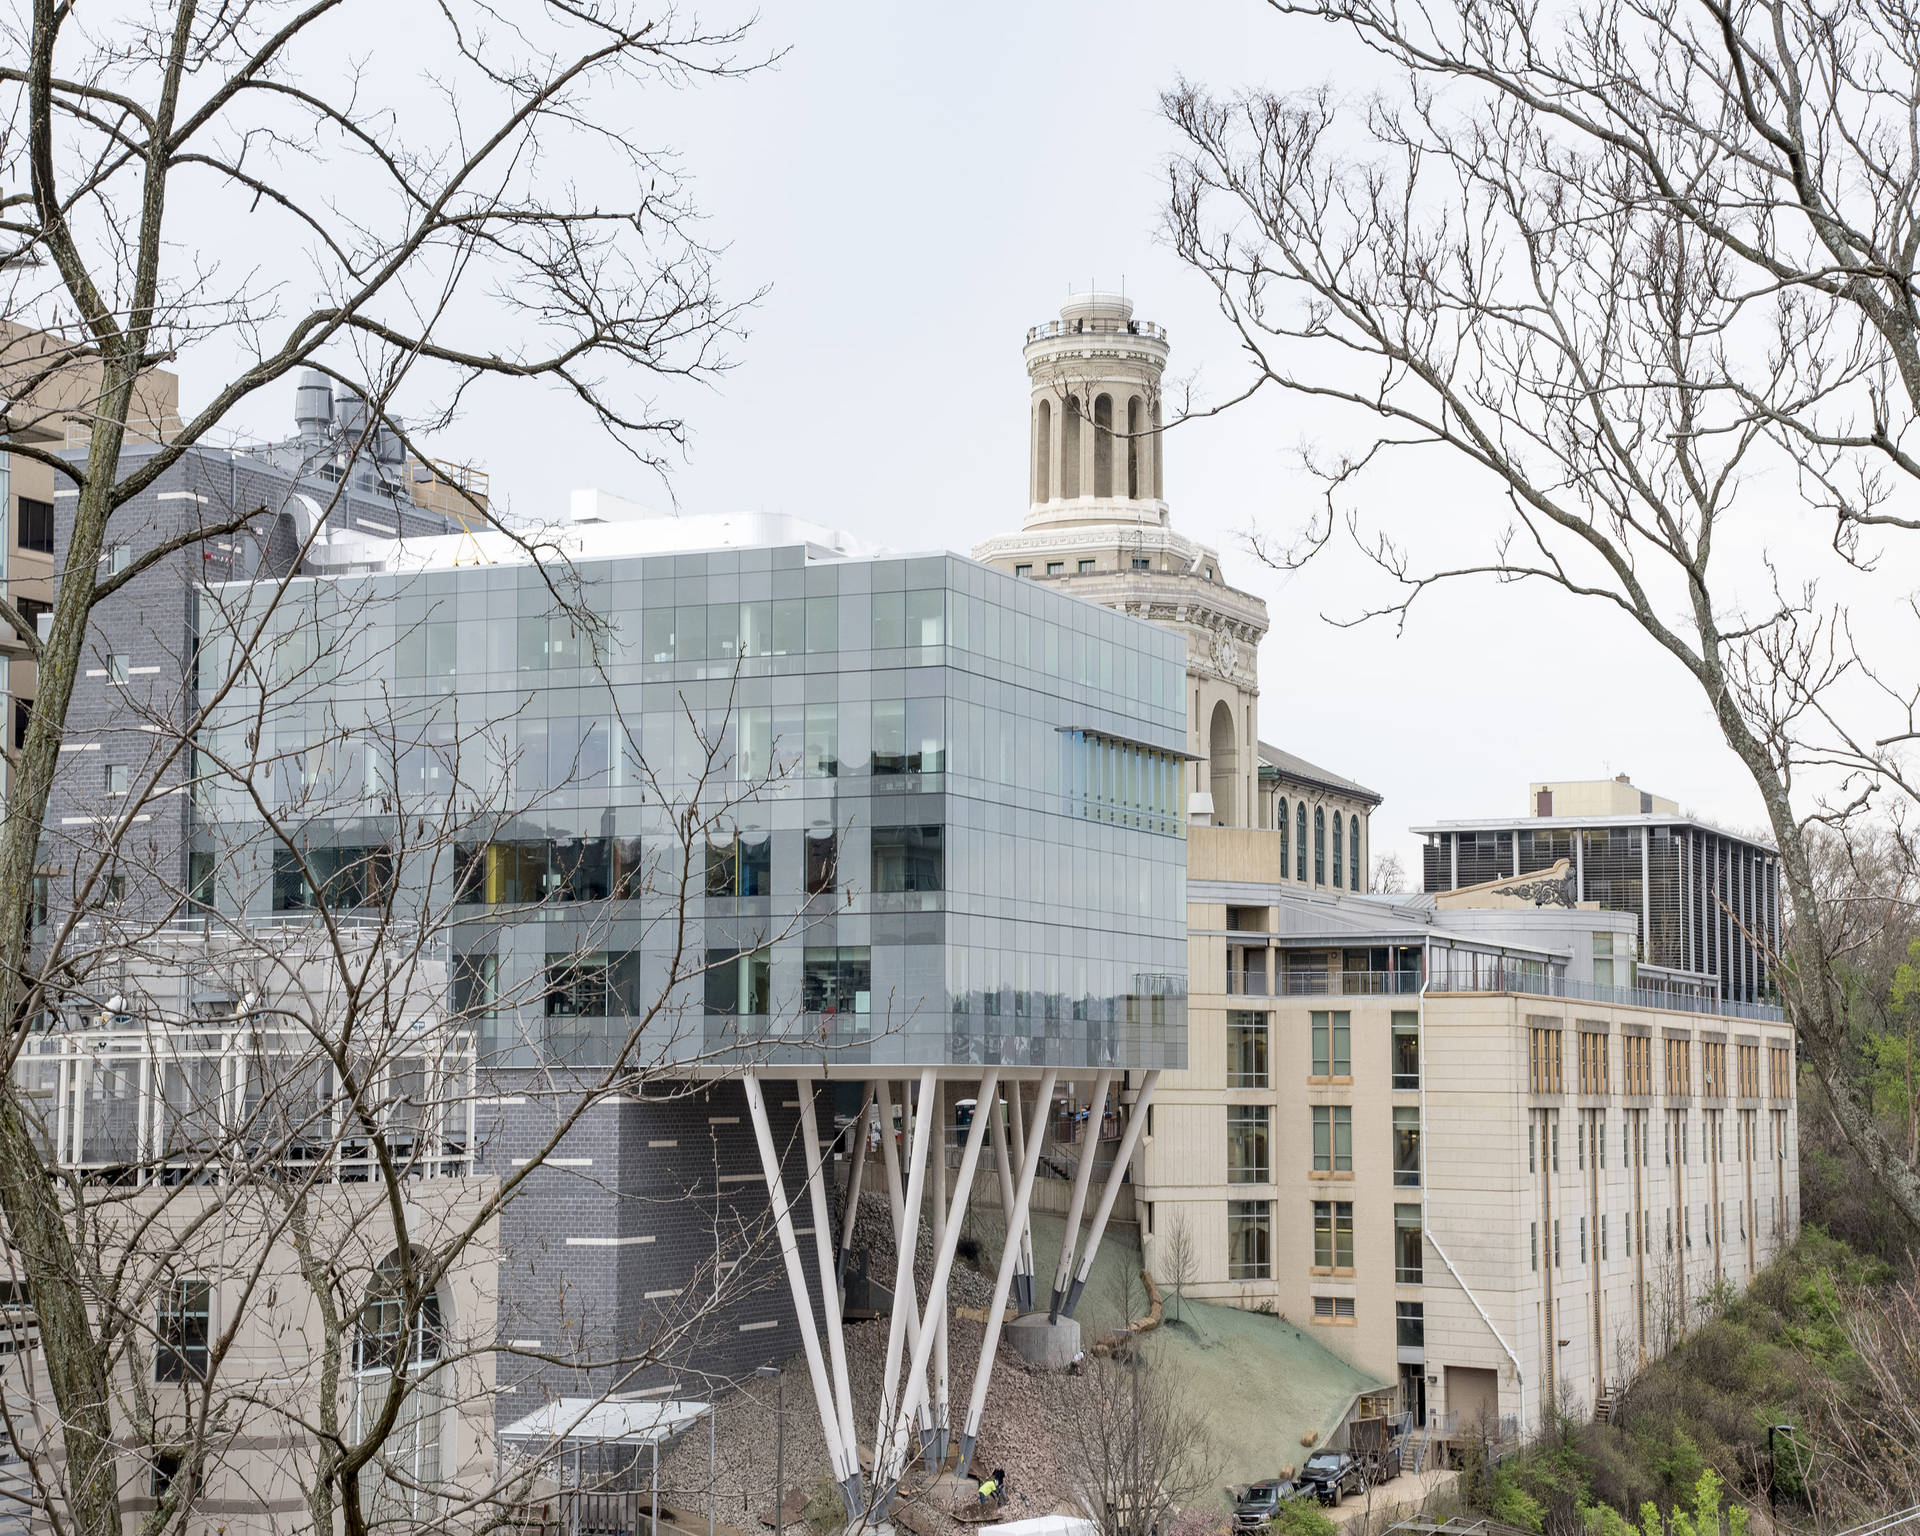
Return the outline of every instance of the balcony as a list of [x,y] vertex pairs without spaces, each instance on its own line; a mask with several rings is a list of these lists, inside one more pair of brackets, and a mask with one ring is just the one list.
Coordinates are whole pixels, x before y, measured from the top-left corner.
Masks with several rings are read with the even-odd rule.
[[1228,968],[1227,984],[1228,995],[1254,997],[1392,996],[1414,996],[1420,992],[1420,975],[1414,971],[1299,971],[1282,973],[1279,977],[1269,977],[1265,969]]

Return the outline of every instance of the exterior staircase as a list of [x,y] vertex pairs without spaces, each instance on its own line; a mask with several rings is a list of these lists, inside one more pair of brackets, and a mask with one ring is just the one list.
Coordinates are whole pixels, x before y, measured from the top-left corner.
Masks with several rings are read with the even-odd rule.
[[1611,1390],[1602,1388],[1595,1401],[1594,1419],[1597,1424],[1612,1424],[1615,1408],[1615,1399]]

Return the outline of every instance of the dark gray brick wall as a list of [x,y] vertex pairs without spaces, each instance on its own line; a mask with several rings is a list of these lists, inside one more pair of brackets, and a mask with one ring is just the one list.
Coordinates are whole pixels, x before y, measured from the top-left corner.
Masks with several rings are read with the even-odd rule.
[[[499,1422],[506,1425],[553,1397],[658,1391],[701,1397],[765,1364],[786,1360],[802,1347],[743,1088],[736,1080],[646,1101],[624,1099],[590,1109],[504,1213],[501,1235]],[[482,1166],[506,1175],[550,1135],[559,1115],[531,1078],[516,1076],[497,1083],[501,1102],[483,1134]],[[769,1119],[791,1197],[801,1194],[804,1168],[796,1097],[789,1082],[768,1085]],[[815,1260],[810,1202],[799,1200],[793,1214],[817,1319],[822,1290]],[[831,1099],[823,1095],[816,1112],[831,1126]]]

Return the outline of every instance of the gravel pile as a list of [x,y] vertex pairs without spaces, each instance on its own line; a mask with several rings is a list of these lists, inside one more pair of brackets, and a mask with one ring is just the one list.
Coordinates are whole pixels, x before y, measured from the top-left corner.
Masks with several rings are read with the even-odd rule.
[[[890,1288],[899,1262],[893,1237],[890,1201],[887,1195],[870,1191],[862,1194],[854,1228],[849,1272],[858,1271],[861,1254],[865,1255],[869,1280]],[[991,1300],[994,1280],[974,1267],[965,1257],[966,1239],[962,1237],[963,1252],[954,1265],[948,1285],[949,1309],[959,1307],[985,1308]],[[922,1216],[915,1252],[915,1268],[918,1291],[923,1307],[930,1288],[935,1254],[931,1224]]]
[[[1046,1410],[1047,1379],[1027,1372],[1021,1359],[1002,1341],[974,1464],[978,1469],[1006,1468],[1009,1499],[1000,1518],[1009,1520],[1050,1513],[1060,1501],[1061,1477]],[[720,1524],[757,1530],[773,1510],[777,1429],[775,1382],[754,1380],[721,1399],[715,1420],[717,1517]],[[814,1487],[829,1471],[804,1355],[789,1360],[785,1369],[786,1477],[789,1490]],[[864,1448],[872,1445],[889,1324],[882,1318],[848,1327],[846,1337],[856,1430]],[[691,1515],[705,1515],[709,1472],[708,1437],[697,1430],[661,1456],[662,1499]],[[955,1435],[964,1417],[983,1334],[981,1325],[957,1318],[950,1322],[950,1405]],[[963,1527],[923,1504],[916,1511],[916,1521],[936,1533],[959,1532]],[[879,1202],[884,1230],[886,1204]],[[788,1536],[805,1530],[795,1524]]]

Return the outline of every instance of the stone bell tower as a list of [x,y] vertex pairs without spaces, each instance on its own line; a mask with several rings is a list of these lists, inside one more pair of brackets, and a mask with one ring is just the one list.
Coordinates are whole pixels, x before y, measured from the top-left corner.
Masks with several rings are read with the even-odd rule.
[[1027,510],[1020,532],[992,539],[974,549],[975,559],[1179,631],[1187,640],[1189,750],[1196,757],[1188,784],[1192,819],[1233,826],[1255,825],[1259,811],[1257,648],[1269,625],[1263,601],[1226,583],[1219,554],[1172,529],[1164,489],[1161,383],[1170,348],[1164,327],[1135,318],[1131,300],[1117,293],[1093,292],[1071,296],[1057,318],[1029,329],[1023,354],[1030,382]]
[[1029,330],[1024,356],[1031,383],[1030,432],[1030,507],[1023,526],[1028,529],[1091,523],[1166,524],[1161,451],[1161,381],[1169,350],[1163,329],[1154,323],[1134,320],[1132,301],[1120,294],[1093,292],[1070,297],[1058,318]]

